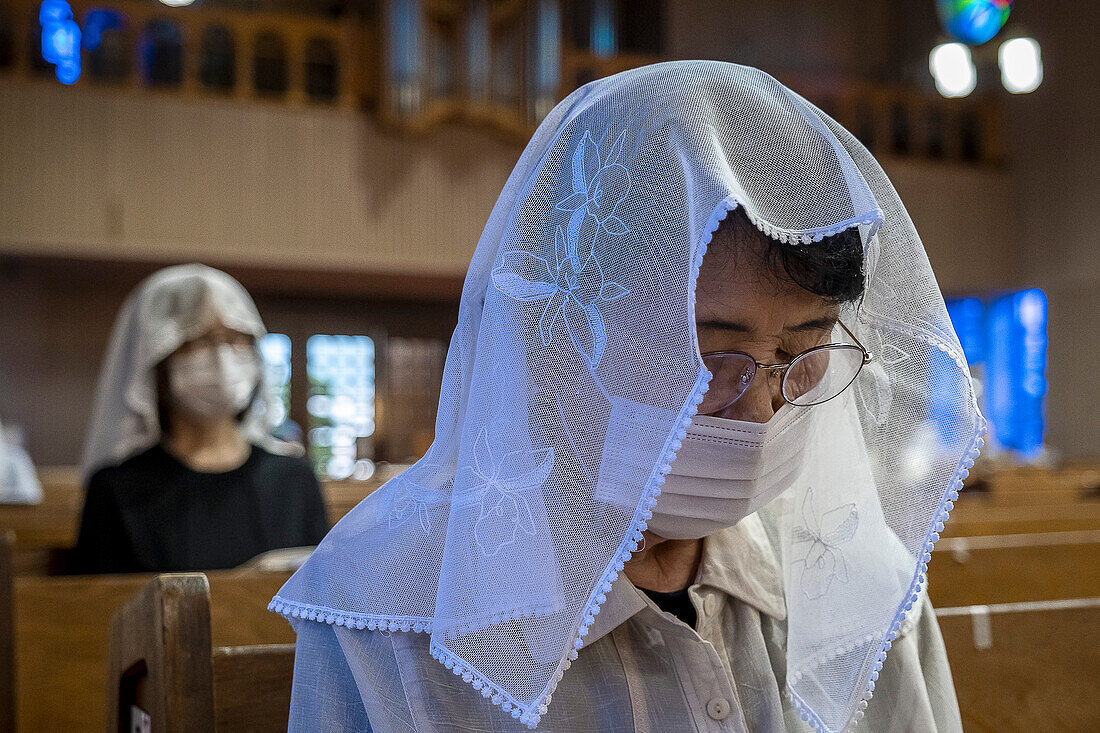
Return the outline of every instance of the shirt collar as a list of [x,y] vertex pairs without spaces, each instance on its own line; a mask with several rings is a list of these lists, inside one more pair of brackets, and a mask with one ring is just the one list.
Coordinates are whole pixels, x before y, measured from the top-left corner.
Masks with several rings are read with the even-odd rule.
[[607,634],[648,605],[642,594],[629,580],[624,573],[620,572],[618,577],[612,584],[611,590],[606,594],[606,598],[589,629],[584,645],[590,645]]
[[[775,554],[758,514],[752,514],[733,527],[721,530],[705,538],[700,566],[693,588],[709,586],[751,605],[763,613],[779,620],[786,619],[785,597]],[[624,573],[620,573],[589,629],[585,644],[590,645],[652,603],[629,580]]]
[[702,558],[695,586],[711,586],[754,607],[761,612],[778,620],[784,620],[787,614],[784,591],[777,558],[760,517],[755,513],[744,518],[735,526],[721,530],[705,538]]

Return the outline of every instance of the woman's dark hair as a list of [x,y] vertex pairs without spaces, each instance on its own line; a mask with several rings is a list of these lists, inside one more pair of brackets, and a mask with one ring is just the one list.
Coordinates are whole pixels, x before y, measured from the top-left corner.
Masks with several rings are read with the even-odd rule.
[[863,245],[857,228],[853,228],[808,244],[795,244],[780,242],[757,229],[740,207],[729,213],[713,236],[711,248],[730,249],[732,255],[748,251],[756,255],[770,274],[780,280],[790,280],[805,290],[836,303],[850,302],[861,298],[865,287],[863,268]]

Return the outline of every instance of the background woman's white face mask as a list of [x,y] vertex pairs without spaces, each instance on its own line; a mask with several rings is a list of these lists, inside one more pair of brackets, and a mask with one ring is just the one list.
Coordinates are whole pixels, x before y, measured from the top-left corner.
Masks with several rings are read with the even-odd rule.
[[257,386],[260,375],[258,359],[253,348],[222,344],[215,347],[205,347],[174,356],[168,363],[169,387],[173,400],[194,414],[211,418],[237,415],[248,406]]
[[698,539],[730,526],[764,506],[794,483],[802,467],[802,460],[811,425],[810,409],[786,404],[766,424],[704,416],[695,416],[663,486],[647,528],[665,539]]

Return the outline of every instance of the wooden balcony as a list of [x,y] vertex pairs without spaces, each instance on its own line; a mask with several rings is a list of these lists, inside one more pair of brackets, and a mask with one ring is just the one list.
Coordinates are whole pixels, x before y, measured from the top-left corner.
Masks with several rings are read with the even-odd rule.
[[[377,92],[377,74],[373,64],[380,55],[375,29],[351,20],[335,21],[307,16],[257,12],[238,12],[198,7],[171,8],[152,2],[115,1],[104,3],[75,1],[70,3],[79,24],[85,30],[90,11],[114,11],[122,26],[104,31],[97,50],[82,52],[82,72],[78,85],[111,89],[169,93],[203,98],[270,101],[288,105],[311,104],[354,108]],[[41,59],[37,2],[13,0],[0,3],[0,25],[7,30],[0,42],[0,76],[53,82],[53,68]]]
[[[121,22],[121,28],[104,31],[97,49],[83,51],[80,86],[186,96],[191,98],[259,101],[284,105],[369,110],[389,127],[408,132],[422,132],[454,119],[495,129],[517,141],[524,141],[553,102],[593,79],[660,60],[657,56],[622,53],[603,55],[566,45],[553,0],[528,3],[511,0],[403,0],[404,11],[417,14],[411,23],[395,18],[402,0],[389,0],[375,21],[255,12],[236,12],[200,7],[169,8],[151,1],[115,0],[102,4],[77,0],[71,4],[83,29],[90,11],[112,11]],[[915,158],[969,165],[999,165],[1003,157],[1002,112],[996,98],[943,99],[934,93],[905,87],[780,78],[842,123],[878,156]],[[0,0],[0,77],[55,84],[51,66],[41,60],[37,1]]]

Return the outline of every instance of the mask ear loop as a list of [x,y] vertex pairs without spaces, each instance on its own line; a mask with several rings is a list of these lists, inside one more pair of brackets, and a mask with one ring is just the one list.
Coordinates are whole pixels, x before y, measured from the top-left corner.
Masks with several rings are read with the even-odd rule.
[[639,553],[643,552],[646,548],[646,539],[644,531],[640,543],[636,551],[634,552]]

